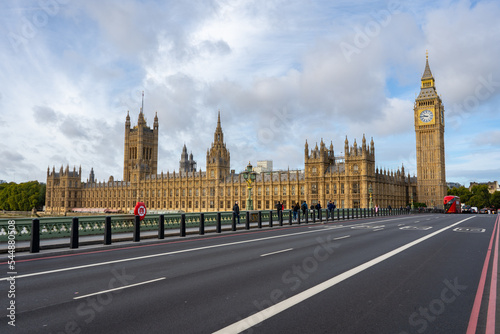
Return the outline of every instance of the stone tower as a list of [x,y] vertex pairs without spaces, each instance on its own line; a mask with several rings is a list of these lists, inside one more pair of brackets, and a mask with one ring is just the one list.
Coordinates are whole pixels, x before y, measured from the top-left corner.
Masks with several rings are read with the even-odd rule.
[[129,182],[137,182],[143,179],[148,175],[157,175],[158,153],[158,118],[156,113],[155,115],[153,129],[147,126],[143,113],[144,97],[144,92],[142,98],[142,106],[139,113],[137,125],[131,128],[129,112],[127,112],[125,127],[124,156],[124,169],[123,180]]
[[78,172],[74,166],[72,172],[67,165],[65,169],[61,166],[58,174],[53,166],[52,173],[49,168],[47,171],[46,198],[46,202],[47,212],[51,214],[63,214],[76,207],[81,207],[81,167],[79,167]]
[[308,190],[308,195],[307,200],[310,205],[316,205],[320,200],[323,207],[327,207],[324,199],[324,187],[325,189],[324,179],[325,175],[331,166],[335,164],[335,161],[333,147],[333,142],[328,150],[322,138],[321,140],[320,147],[316,144],[314,149],[309,152],[309,147],[306,139],[305,148],[305,175],[306,187]]
[[207,150],[206,164],[207,172],[207,177],[213,179],[224,180],[230,173],[230,155],[227,149],[223,139],[223,134],[221,126],[220,115],[220,110],[218,116],[217,126],[214,135],[214,140],[209,150]]
[[186,146],[184,143],[183,149],[181,155],[181,159],[179,162],[179,170],[181,173],[184,172],[186,173],[191,172],[195,172],[196,170],[196,162],[193,158],[193,154],[191,152],[188,157],[188,155]]
[[427,204],[428,207],[443,208],[443,199],[447,191],[445,172],[444,122],[444,106],[436,91],[434,79],[429,66],[428,55],[426,55],[426,63],[424,72],[421,79],[421,88],[420,93],[415,101],[414,108],[414,120],[416,139],[417,177],[418,201]]

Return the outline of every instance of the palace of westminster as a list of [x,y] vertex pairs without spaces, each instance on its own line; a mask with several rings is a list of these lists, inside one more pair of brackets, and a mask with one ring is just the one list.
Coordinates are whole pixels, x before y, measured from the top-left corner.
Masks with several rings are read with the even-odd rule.
[[[404,166],[396,171],[386,171],[375,167],[375,151],[373,138],[368,145],[364,135],[360,146],[355,141],[351,147],[346,136],[343,156],[334,156],[333,143],[327,147],[323,140],[311,150],[306,140],[304,154],[304,169],[295,171],[275,171],[258,173],[252,189],[254,210],[272,210],[279,200],[288,210],[296,203],[306,201],[308,205],[319,203],[324,207],[331,200],[339,208],[368,208],[370,203],[383,207],[406,207],[411,201],[425,203],[430,207],[441,207],[446,191],[444,149],[444,106],[436,91],[434,79],[426,56],[426,65],[421,81],[421,89],[414,105],[414,121],[416,137],[417,178],[405,174]],[[131,212],[138,201],[144,202],[148,210],[160,212],[173,211],[195,212],[218,211],[230,211],[237,200],[240,204],[240,208],[244,210],[248,189],[243,176],[230,169],[230,154],[226,146],[219,113],[213,141],[206,154],[206,171],[197,170],[192,154],[188,157],[186,146],[184,144],[178,172],[158,173],[158,138],[159,124],[157,114],[154,118],[153,129],[147,125],[141,108],[136,126],[131,127],[130,117],[127,112],[125,127],[123,181],[115,181],[111,176],[108,182],[96,182],[93,168],[86,182],[82,182],[81,168],[71,170],[67,167],[56,172],[55,168],[47,170],[46,205],[46,214],[64,214],[68,212],[91,210],[118,212]]]

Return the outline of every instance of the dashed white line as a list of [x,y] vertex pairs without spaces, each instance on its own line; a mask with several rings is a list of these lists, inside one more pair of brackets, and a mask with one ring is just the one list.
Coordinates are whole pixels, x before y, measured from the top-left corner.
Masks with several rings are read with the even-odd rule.
[[347,238],[351,237],[349,236],[351,235],[347,235],[345,236],[339,237],[332,239],[335,240],[339,240]]
[[160,278],[148,281],[133,284],[115,288],[107,290],[97,292],[89,294],[76,297],[72,298],[75,299],[75,300],[85,298],[87,297],[110,292],[124,289],[140,285],[142,285],[154,282],[161,280],[166,279],[165,277],[162,278]]
[[262,257],[270,255],[272,255],[285,252],[293,250],[293,248],[288,248],[290,249],[286,249],[278,251],[265,254],[259,255]]
[[471,218],[467,218],[458,222],[418,239],[371,260],[345,272],[329,279],[319,284],[301,292],[291,297],[262,310],[219,330],[214,334],[240,333],[284,311],[293,306],[298,304],[311,297],[324,291],[353,276],[410,248],[469,219]]

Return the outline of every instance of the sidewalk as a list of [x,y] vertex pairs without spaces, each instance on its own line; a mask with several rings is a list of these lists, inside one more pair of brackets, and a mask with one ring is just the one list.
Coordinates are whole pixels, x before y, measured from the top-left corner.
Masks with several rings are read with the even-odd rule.
[[[128,245],[138,245],[144,242],[150,243],[161,242],[167,238],[184,238],[180,236],[180,229],[165,229],[164,235],[165,239],[158,239],[158,230],[150,231],[140,231],[140,242],[133,242],[133,232],[123,233],[117,233],[112,235],[112,245],[104,245],[104,235],[88,235],[79,237],[79,247],[74,249],[70,249],[70,237],[63,238],[45,239],[40,239],[40,253],[30,253],[30,240],[16,241],[16,250],[15,255],[16,257],[28,255],[44,255],[56,253],[60,254],[65,253],[73,252],[84,249],[109,248],[116,248]],[[7,260],[8,254],[7,243],[0,245],[0,262]],[[199,227],[186,227],[186,235],[199,235],[200,231]],[[216,226],[205,226],[204,234],[216,234]],[[225,224],[221,226],[221,232],[233,231],[231,224]],[[246,230],[245,223],[236,224],[236,230]],[[250,223],[250,229],[254,230],[258,229],[258,223]],[[262,222],[262,228],[269,228],[269,222]],[[283,220],[283,226],[290,226],[288,220]],[[278,221],[273,221],[273,227],[280,227]],[[295,220],[293,225],[298,226]],[[301,225],[306,224],[302,220]]]
[[[45,256],[56,253],[57,254],[74,253],[82,250],[97,249],[108,249],[117,248],[129,245],[139,245],[142,243],[153,243],[161,242],[166,239],[158,239],[158,230],[140,232],[140,242],[133,242],[133,232],[112,234],[112,245],[104,245],[104,234],[94,235],[79,236],[78,248],[70,249],[70,237],[63,238],[45,239],[40,239],[40,252],[36,253],[30,253],[30,240],[20,241],[16,241],[16,246],[15,257],[25,256],[29,255],[34,256]],[[179,239],[185,238],[180,236],[180,228],[174,229],[165,229],[164,238]],[[0,261],[6,261],[8,257],[7,243],[0,245]],[[328,223],[333,223],[370,218],[372,217],[362,217],[356,218],[352,216],[348,219],[342,219],[328,220]],[[199,227],[186,227],[186,235],[199,235],[200,230]],[[217,235],[215,225],[205,226],[204,232]],[[225,232],[232,231],[232,224],[223,224],[221,227],[221,232]],[[317,220],[313,223],[312,218],[309,218],[308,225],[326,223],[325,216],[321,222]],[[236,230],[246,230],[245,223],[236,224]],[[249,229],[254,230],[258,229],[258,222],[252,222]],[[262,229],[269,228],[269,221],[262,221]],[[291,226],[288,219],[284,217],[283,222],[283,226]],[[273,227],[280,227],[279,221],[273,221]],[[293,220],[293,225],[298,227],[297,220]],[[300,225],[306,224],[302,217]]]

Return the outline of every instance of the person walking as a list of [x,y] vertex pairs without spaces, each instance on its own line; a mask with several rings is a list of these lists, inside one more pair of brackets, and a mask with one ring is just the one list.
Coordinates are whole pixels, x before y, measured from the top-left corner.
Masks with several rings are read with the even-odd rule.
[[307,214],[308,208],[306,201],[304,200],[301,206],[302,214],[303,212],[303,217],[305,217],[305,219]]
[[278,219],[279,220],[281,216],[283,206],[282,205],[280,202],[281,201],[278,201],[275,207],[276,207]]
[[238,202],[239,201],[236,201],[233,207],[233,216],[234,214],[237,218],[237,224],[240,224],[240,217],[239,213],[240,213]]
[[331,200],[330,200],[328,204],[327,205],[327,210],[330,217],[333,217],[333,204]]
[[298,201],[293,207],[293,220],[296,220],[297,218],[299,208]]
[[321,212],[321,210],[322,208],[319,200],[318,203],[316,205],[316,210],[318,211],[317,216],[318,220],[322,219],[320,218]]

